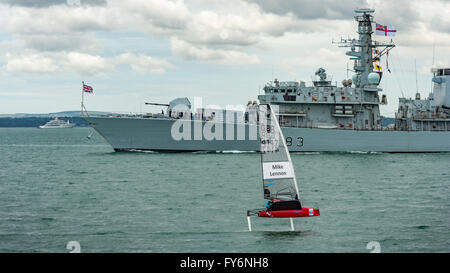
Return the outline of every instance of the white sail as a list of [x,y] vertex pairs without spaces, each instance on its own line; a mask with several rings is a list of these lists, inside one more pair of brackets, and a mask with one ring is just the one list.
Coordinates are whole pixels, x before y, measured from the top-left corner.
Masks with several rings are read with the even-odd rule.
[[278,119],[271,105],[260,105],[259,111],[260,122],[259,131],[261,156],[262,174],[264,194],[264,198],[273,201],[290,201],[299,199],[299,192],[296,180],[294,168],[290,156],[284,137],[278,122]]

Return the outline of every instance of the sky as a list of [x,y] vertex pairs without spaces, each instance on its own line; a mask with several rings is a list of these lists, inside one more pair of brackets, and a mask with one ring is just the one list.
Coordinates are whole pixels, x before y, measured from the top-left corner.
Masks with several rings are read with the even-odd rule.
[[[388,105],[381,107],[381,115],[393,117],[398,105],[398,96],[414,97],[417,89],[425,98],[431,90],[431,67],[450,67],[450,1],[440,0],[341,0],[318,0],[314,1],[294,0],[125,0],[0,0],[0,114],[13,113],[45,113],[80,109],[82,80],[94,88],[94,93],[85,95],[86,110],[134,113],[161,111],[157,106],[146,106],[145,102],[166,103],[177,97],[201,97],[204,105],[241,105],[257,98],[266,83],[276,78],[282,81],[313,81],[316,69],[323,67],[333,82],[341,83],[343,79],[350,78],[353,72],[346,70],[353,65],[345,54],[346,49],[334,44],[342,38],[357,38],[354,8],[375,8],[375,21],[380,24],[394,26],[398,34],[392,38],[396,46],[389,54],[389,67],[392,73],[386,71],[385,57],[381,61],[384,73],[380,86],[388,99]],[[377,41],[390,41],[384,36],[373,36]]]

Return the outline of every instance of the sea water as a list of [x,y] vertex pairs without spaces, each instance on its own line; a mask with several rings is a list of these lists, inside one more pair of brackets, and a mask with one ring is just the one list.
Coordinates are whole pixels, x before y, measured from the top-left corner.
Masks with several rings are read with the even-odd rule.
[[289,219],[252,218],[253,232],[248,232],[246,210],[264,207],[261,177],[260,155],[256,153],[180,153],[116,152],[95,132],[89,140],[90,128],[52,129],[18,128],[0,128],[0,252],[68,252],[67,243],[75,241],[81,252],[370,252],[374,244],[383,252],[450,252],[450,153],[418,154],[359,153],[299,153],[292,156],[303,206],[320,208],[321,216],[294,219],[296,232],[291,232]]

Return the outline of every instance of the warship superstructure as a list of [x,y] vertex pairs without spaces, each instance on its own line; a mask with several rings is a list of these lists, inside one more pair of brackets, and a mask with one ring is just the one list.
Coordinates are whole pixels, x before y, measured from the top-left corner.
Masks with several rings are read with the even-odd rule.
[[[316,80],[309,85],[304,82],[281,81],[275,80],[266,84],[264,88],[264,94],[257,96],[260,104],[268,104],[278,107],[278,117],[289,151],[310,152],[320,151],[341,152],[359,151],[366,152],[450,152],[450,88],[447,84],[450,80],[450,69],[440,68],[433,71],[433,90],[427,99],[421,100],[418,93],[414,99],[400,98],[395,124],[382,128],[380,106],[387,104],[387,96],[378,94],[383,90],[379,87],[383,74],[377,66],[377,61],[395,47],[394,42],[378,42],[372,39],[373,9],[356,9],[355,19],[358,24],[358,39],[343,39],[337,44],[341,47],[348,48],[346,55],[355,62],[353,67],[354,75],[349,79],[343,80],[341,85],[332,82],[328,77],[324,68],[320,68],[315,71]],[[165,113],[151,115],[88,117],[84,117],[96,131],[106,139],[116,151],[128,150],[181,151],[259,151],[259,145],[256,135],[259,119],[253,115],[258,107],[258,101],[248,102],[244,115],[238,115],[234,112],[220,110],[207,112],[203,109],[193,109],[188,98],[178,98],[169,103]],[[183,129],[190,128],[183,139],[174,138],[174,126],[181,122]],[[215,134],[213,138],[197,133],[209,130]]]
[[450,85],[446,83],[450,83],[450,68],[432,68],[433,76],[432,80],[433,86],[433,92],[429,94],[428,98],[424,99],[420,99],[420,93],[416,93],[415,99],[400,98],[398,110],[396,113],[396,118],[395,129],[405,131],[450,131]]

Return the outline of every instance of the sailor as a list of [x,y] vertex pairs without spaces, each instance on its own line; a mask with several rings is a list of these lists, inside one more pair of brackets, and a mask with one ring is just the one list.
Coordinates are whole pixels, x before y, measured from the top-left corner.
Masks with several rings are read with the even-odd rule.
[[272,199],[266,202],[266,208],[269,208],[272,204],[276,202],[280,202],[281,200],[274,198],[272,198]]

